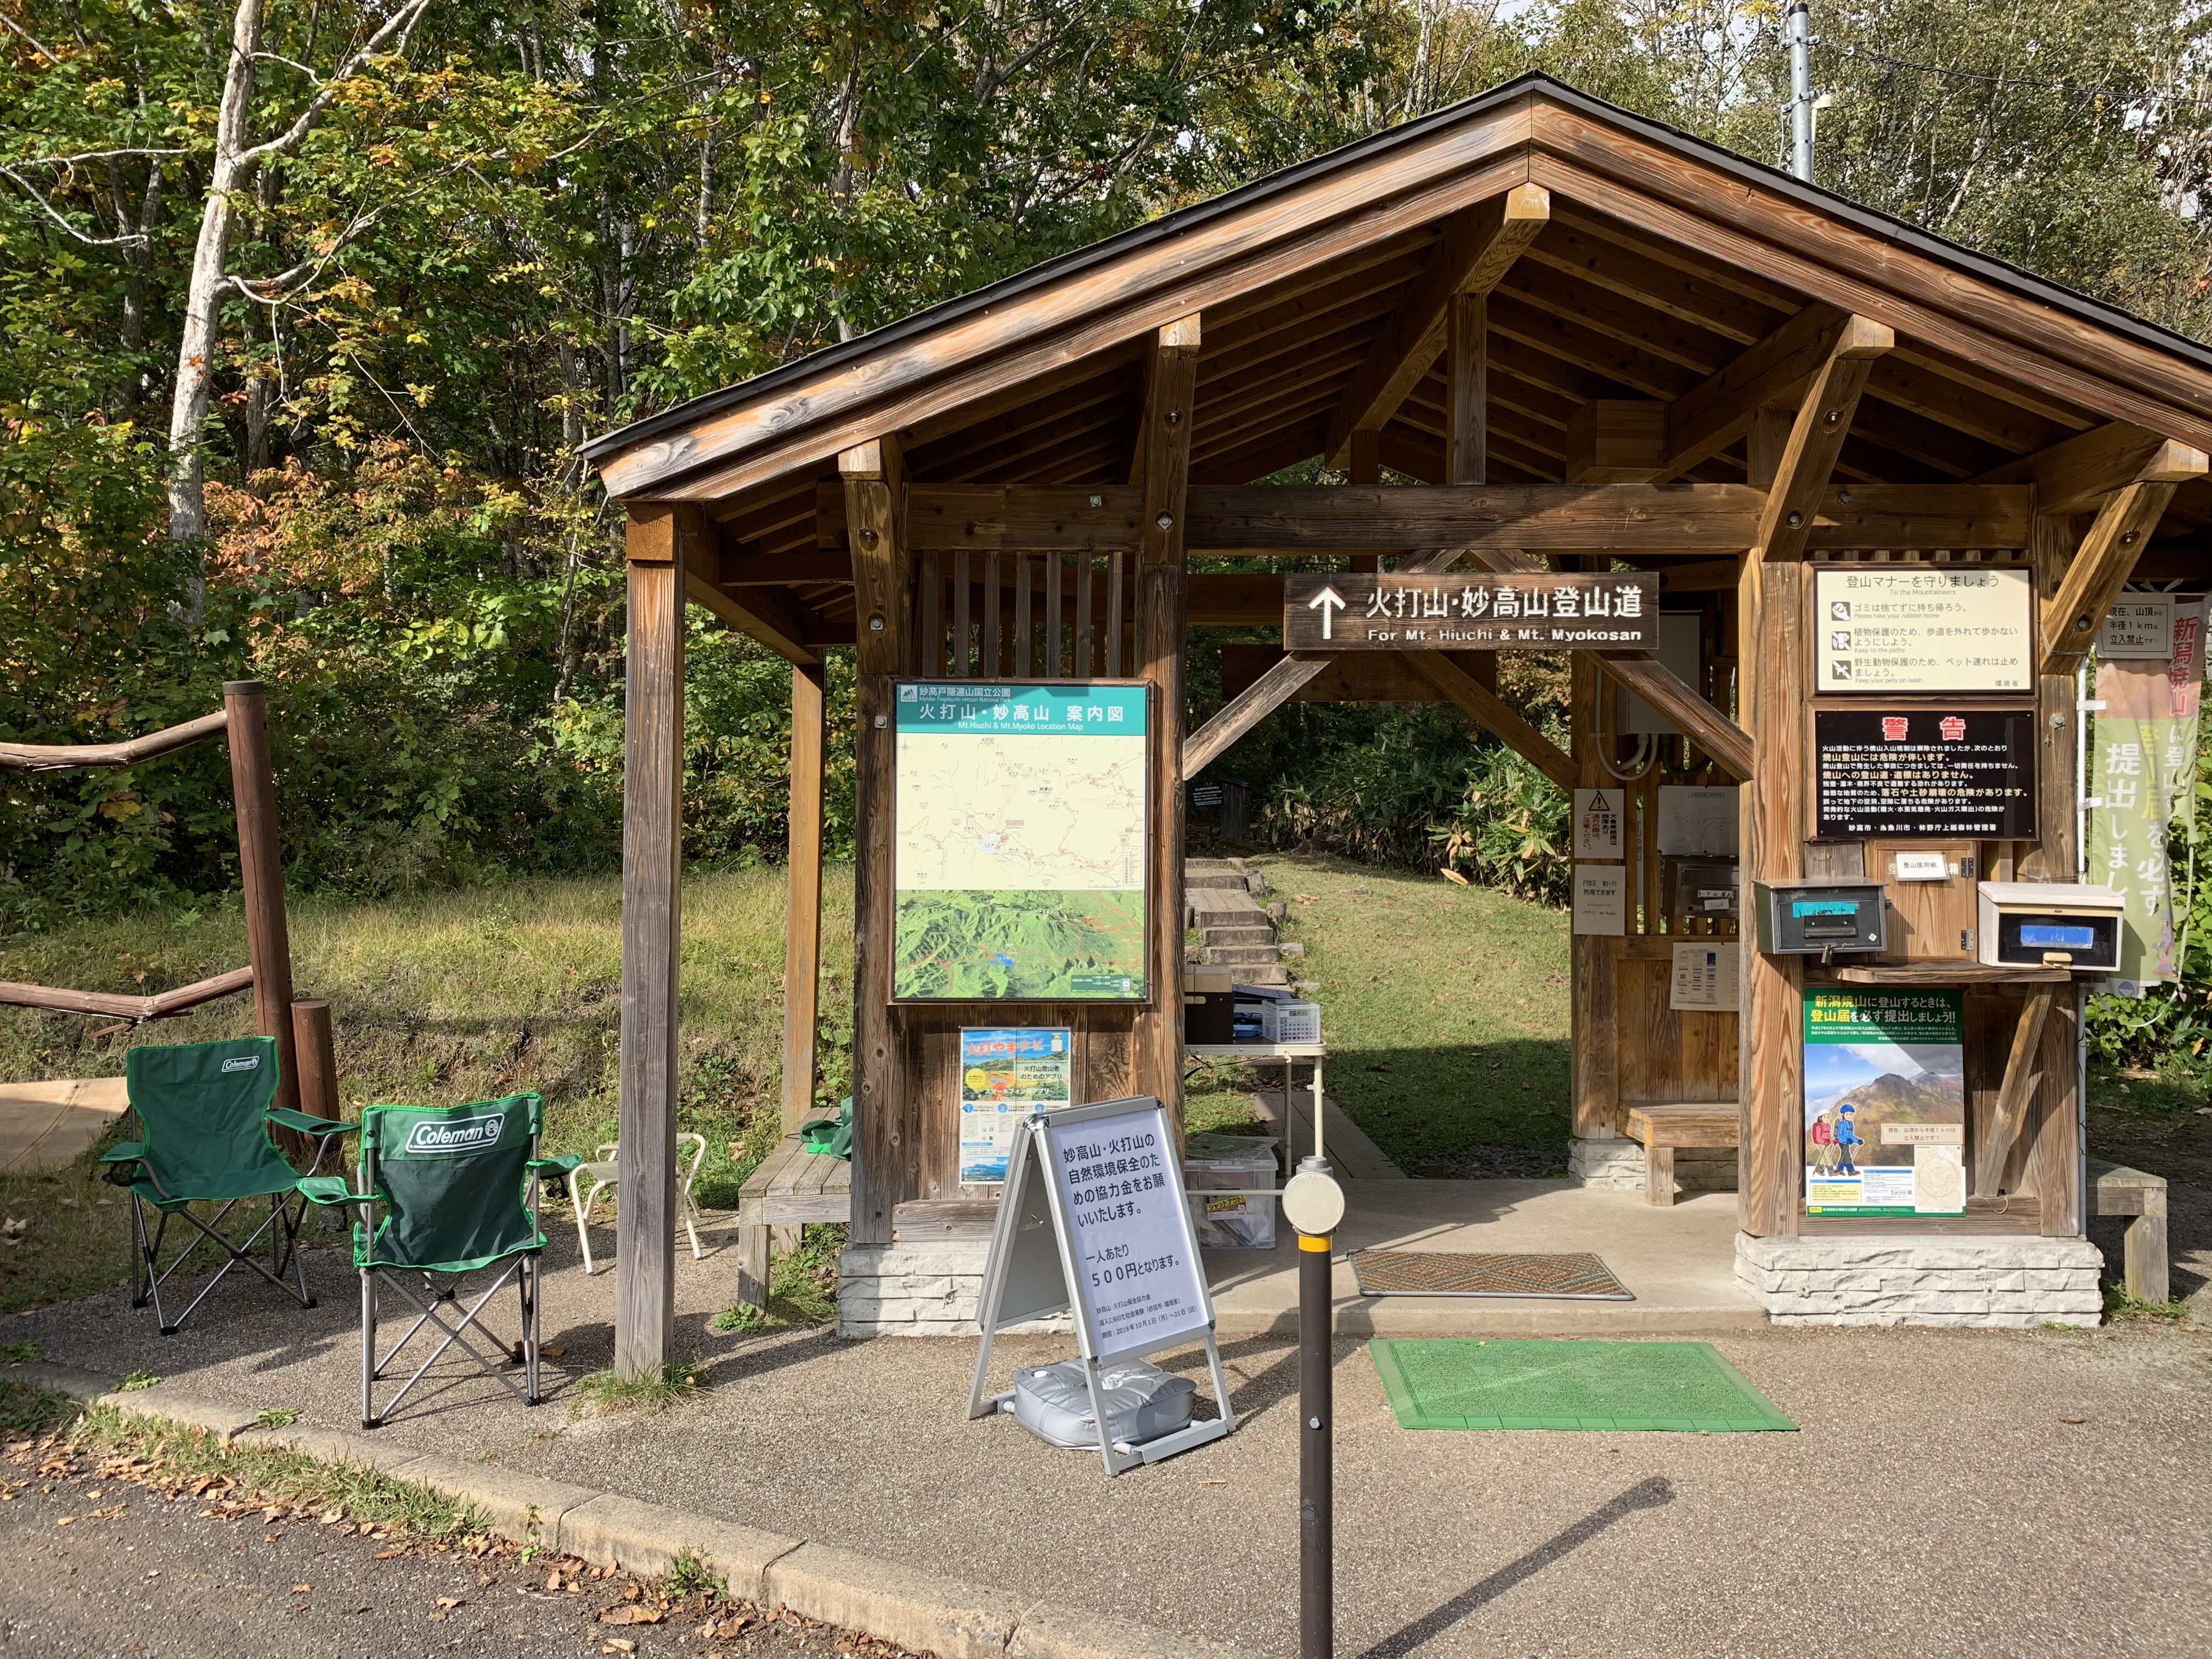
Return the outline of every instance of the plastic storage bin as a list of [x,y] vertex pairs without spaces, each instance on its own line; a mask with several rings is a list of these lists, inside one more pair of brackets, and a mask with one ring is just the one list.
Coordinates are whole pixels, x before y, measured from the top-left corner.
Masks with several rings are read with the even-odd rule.
[[[1275,1144],[1271,1138],[1197,1133],[1187,1138],[1184,1162],[1186,1186],[1212,1193],[1214,1196],[1194,1196],[1189,1200],[1199,1243],[1203,1249],[1272,1249],[1275,1242],[1275,1200],[1273,1190],[1279,1183]],[[1248,1189],[1253,1195],[1220,1195],[1222,1189]]]
[[1321,1012],[1317,1004],[1309,1001],[1291,1000],[1267,1002],[1261,1005],[1262,1040],[1274,1043],[1316,1043],[1322,1040]]

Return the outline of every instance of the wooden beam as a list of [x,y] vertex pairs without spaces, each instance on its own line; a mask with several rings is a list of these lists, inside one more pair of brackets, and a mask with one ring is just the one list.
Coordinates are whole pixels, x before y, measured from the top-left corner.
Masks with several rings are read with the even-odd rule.
[[1578,405],[1565,434],[1565,476],[1569,484],[1594,485],[1656,483],[1668,475],[1665,463],[1668,405],[1655,400],[1596,399]]
[[[1685,483],[1656,486],[1629,483],[1357,486],[1191,485],[1184,543],[1191,553],[1298,556],[1322,552],[1407,553],[1447,545],[1564,550],[1737,553],[1754,544],[1765,493],[1744,484]],[[1144,492],[1126,486],[991,488],[915,483],[909,487],[908,550],[1135,551],[1144,540]],[[1810,550],[1914,550],[1934,547],[2026,548],[2034,496],[2029,486],[1855,483],[1830,489],[1818,501],[1807,544]],[[833,485],[820,503],[819,535],[842,543],[847,532],[842,495]],[[1401,424],[1381,436],[1385,448],[1405,430]]]
[[1196,776],[1204,768],[1334,662],[1332,653],[1291,653],[1282,657],[1254,684],[1232,698],[1182,744],[1182,775],[1186,779]]
[[223,708],[191,720],[119,742],[95,744],[42,744],[0,743],[0,769],[29,772],[79,768],[127,766],[173,751],[225,731],[228,714]]
[[1200,319],[1194,315],[1176,320],[1158,331],[1158,349],[1145,356],[1145,382],[1139,405],[1139,416],[1127,474],[1129,485],[1142,489],[1154,440],[1152,425],[1155,407],[1152,383],[1161,350],[1176,349],[1194,356],[1201,342]]
[[1183,1018],[1181,991],[1184,910],[1184,654],[1187,635],[1187,494],[1194,427],[1196,361],[1200,341],[1200,319],[1191,315],[1160,329],[1154,344],[1143,424],[1148,434],[1137,568],[1137,652],[1139,675],[1152,685],[1152,883],[1148,1005],[1138,1015],[1133,1048],[1138,1092],[1158,1097],[1166,1106],[1179,1143],[1182,1130]]
[[630,1378],[658,1377],[674,1358],[672,1233],[676,1224],[676,1130],[684,689],[684,604],[687,555],[704,542],[696,508],[633,504],[626,538],[627,617],[622,984],[618,1063],[618,1129],[624,1177],[618,1211],[614,1363],[617,1373]]
[[787,592],[769,587],[749,587],[736,595],[714,584],[696,571],[686,568],[684,586],[685,599],[707,610],[730,628],[749,636],[794,665],[819,663],[819,651],[807,641],[814,619]]
[[[1620,1109],[1617,942],[1612,937],[1571,933],[1570,986],[1571,1048],[1571,1115],[1573,1135],[1578,1139],[1603,1141],[1620,1139],[1625,1127]],[[1575,652],[1570,661],[1569,722],[1577,787],[1603,788],[1615,784],[1601,760],[1600,705],[1606,691],[1591,653]],[[1614,864],[1626,878],[1626,865]]]
[[1382,428],[1443,349],[1448,311],[1454,295],[1487,294],[1549,220],[1549,193],[1525,184],[1464,210],[1451,220],[1428,264],[1413,283],[1331,416],[1324,452],[1331,465],[1342,465],[1352,431]]
[[1817,304],[1806,307],[1695,387],[1666,404],[1663,468],[1656,483],[1685,471],[1723,449],[1741,437],[1757,410],[1765,404],[1789,400],[1797,387],[1832,356],[1850,317],[1833,307]]
[[1489,688],[1443,653],[1410,650],[1401,654],[1407,665],[1482,727],[1498,737],[1562,788],[1571,791],[1577,784],[1577,770],[1571,758]]
[[0,1004],[139,1022],[175,1016],[210,1001],[253,988],[255,972],[248,966],[152,995],[143,996],[82,991],[22,982],[0,981]]
[[854,1043],[854,1123],[850,1236],[855,1243],[889,1244],[896,1206],[915,1194],[919,1160],[905,1075],[902,1020],[893,1003],[896,945],[893,823],[895,677],[910,667],[907,610],[910,554],[906,538],[903,455],[895,437],[883,437],[844,452],[839,459],[855,585],[857,669]]
[[2108,495],[2066,571],[2062,586],[2043,606],[2041,625],[2046,672],[2070,672],[2095,641],[2097,631],[2129,578],[2178,487],[2172,483],[2140,483],[2128,485]]
[[1445,483],[1452,485],[1480,485],[1487,483],[1488,425],[1486,334],[1486,294],[1462,292],[1448,301],[1444,353],[1447,394],[1444,441]]
[[2026,1121],[2028,1103],[2039,1076],[2039,1048],[2044,1028],[2054,1005],[2058,988],[2035,984],[2027,995],[2009,1051],[1999,1093],[1990,1121],[1980,1136],[1975,1166],[1975,1191],[1984,1197],[1998,1194],[2007,1164]]
[[824,667],[814,663],[792,666],[792,726],[789,762],[787,902],[781,1117],[785,1134],[794,1133],[813,1107],[817,1073],[816,1042],[819,991],[826,681]]
[[1753,556],[1775,562],[1801,560],[1812,539],[1815,518],[1830,492],[1830,480],[1874,361],[1895,343],[1891,330],[1868,319],[1853,317],[1837,332],[1830,355],[1814,371],[1778,465],[1776,478],[1766,492],[1758,533],[1753,544]]
[[832,547],[770,554],[747,550],[731,550],[726,546],[720,555],[714,585],[726,588],[757,586],[789,586],[811,583],[849,584],[853,579],[851,562],[840,533]]
[[2060,515],[2096,511],[2105,495],[2136,483],[2183,483],[2204,477],[2212,460],[2204,451],[2123,422],[2092,429],[1981,474],[1975,483],[2035,485],[2038,511]]

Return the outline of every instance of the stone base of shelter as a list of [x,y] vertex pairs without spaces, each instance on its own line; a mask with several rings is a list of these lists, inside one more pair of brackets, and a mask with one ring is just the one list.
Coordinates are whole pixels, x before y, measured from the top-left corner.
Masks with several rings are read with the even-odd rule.
[[[839,1256],[838,1334],[849,1339],[883,1336],[975,1336],[978,1333],[978,1309],[988,1249],[988,1239],[907,1241],[886,1245],[848,1245]],[[1006,1328],[1040,1331],[1072,1330],[1070,1319],[1064,1316]]]
[[[1641,1143],[1627,1139],[1601,1139],[1576,1138],[1570,1142],[1569,1177],[1584,1188],[1643,1193],[1646,1186],[1646,1154]],[[1674,1151],[1675,1187],[1678,1193],[1735,1191],[1737,1187],[1737,1154],[1734,1148],[1683,1148]]]
[[1899,1235],[1879,1237],[1759,1237],[1737,1236],[1736,1276],[1762,1304],[1773,1324],[2031,1328],[2048,1323],[2095,1327],[2102,1321],[2101,1255],[2087,1239]]

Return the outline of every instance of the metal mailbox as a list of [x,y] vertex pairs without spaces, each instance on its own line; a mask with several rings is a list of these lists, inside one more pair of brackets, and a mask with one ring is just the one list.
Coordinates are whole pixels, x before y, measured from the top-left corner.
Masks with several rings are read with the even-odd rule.
[[1978,889],[1980,961],[1990,965],[2037,967],[2063,966],[2078,973],[2111,974],[2118,971],[2124,897],[2108,887],[2076,884],[1983,881]]
[[1768,955],[1827,955],[1834,953],[1880,953],[1887,948],[1887,932],[1883,889],[1881,882],[1838,882],[1806,879],[1753,884],[1759,950]]

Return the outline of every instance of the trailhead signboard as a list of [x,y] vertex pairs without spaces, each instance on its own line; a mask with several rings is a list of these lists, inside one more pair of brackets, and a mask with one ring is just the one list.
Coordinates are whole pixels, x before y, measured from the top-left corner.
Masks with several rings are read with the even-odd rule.
[[902,1001],[1144,1001],[1147,996],[1149,688],[1140,683],[900,682],[896,689],[894,1000]]
[[2034,596],[2031,573],[2024,568],[1842,565],[1816,567],[1814,574],[1817,626],[1815,691],[1821,693],[2029,692],[2033,690]]
[[1625,652],[1653,652],[1659,647],[1658,577],[1648,573],[1385,574],[1289,575],[1285,580],[1285,647],[1289,651],[1524,649],[1596,648]]
[[2032,706],[2014,708],[1816,708],[1814,714],[1816,839],[1850,839],[1877,836],[2031,840],[2036,838],[2035,715]]

